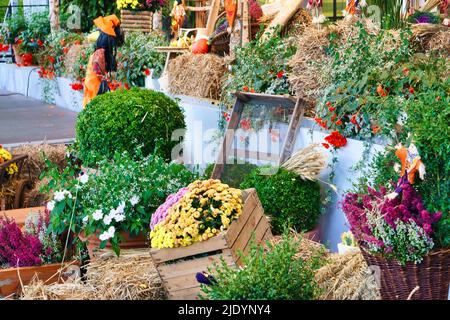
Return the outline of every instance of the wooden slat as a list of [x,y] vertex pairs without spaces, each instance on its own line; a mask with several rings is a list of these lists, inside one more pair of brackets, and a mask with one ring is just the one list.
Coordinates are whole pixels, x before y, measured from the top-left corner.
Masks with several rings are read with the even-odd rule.
[[263,216],[261,208],[256,205],[250,217],[242,229],[232,247],[231,246],[232,252],[237,259],[237,252],[240,250],[244,250],[247,244],[250,240],[253,232],[256,228]]
[[220,6],[220,0],[211,0],[210,10],[209,13],[206,25],[206,33],[209,37],[214,31],[214,28],[219,14]]
[[220,257],[223,257],[227,263],[233,263],[231,252],[228,248],[221,253],[209,256],[188,260],[178,262],[174,263],[164,263],[157,265],[158,272],[163,280],[168,280],[172,278],[182,276],[187,274],[196,272],[207,271],[207,267],[211,266],[215,263],[220,263]]
[[306,102],[299,98],[296,103],[291,119],[288,129],[288,133],[283,145],[281,154],[278,165],[280,166],[291,156],[297,135],[297,133],[304,115]]
[[[258,224],[254,230],[254,236],[255,234],[254,242],[256,243],[260,243],[264,240],[265,235],[266,237],[267,232],[270,232],[270,224],[269,224],[267,219],[263,218],[262,217],[258,223]],[[245,246],[243,249],[241,249],[244,255],[248,254],[251,247],[251,241],[249,241],[253,238],[250,237]],[[239,256],[238,255],[236,263],[239,265],[241,264],[241,257]],[[251,237],[252,235],[253,237],[253,231],[252,233]]]
[[5,216],[9,218],[13,218],[15,221],[19,226],[23,226],[25,223],[26,218],[28,217],[30,213],[44,213],[46,207],[42,206],[40,207],[34,207],[18,209],[2,211],[0,211],[0,216]]
[[235,104],[233,108],[232,113],[221,147],[219,151],[218,157],[212,175],[212,179],[219,179],[223,171],[224,165],[227,160],[227,156],[231,150],[235,132],[238,126],[241,115],[244,105],[244,104],[240,99],[236,99]]
[[185,9],[186,11],[199,12],[205,11],[209,11],[211,10],[211,6],[194,7],[192,6],[186,6]]
[[173,292],[169,292],[168,296],[170,300],[197,300],[198,294],[201,293],[200,286],[192,288],[187,288]]
[[213,251],[220,250],[227,248],[227,243],[222,233],[205,241],[201,241],[185,247],[170,248],[158,249],[151,249],[151,254],[153,259],[156,264],[161,263],[166,261],[170,261],[182,258],[188,257],[202,253],[205,253]]
[[257,205],[256,196],[256,191],[253,189],[252,193],[250,193],[244,205],[243,210],[241,216],[239,216],[237,220],[232,223],[229,227],[224,236],[226,239],[229,247],[232,247],[237,238],[250,217],[254,209]]

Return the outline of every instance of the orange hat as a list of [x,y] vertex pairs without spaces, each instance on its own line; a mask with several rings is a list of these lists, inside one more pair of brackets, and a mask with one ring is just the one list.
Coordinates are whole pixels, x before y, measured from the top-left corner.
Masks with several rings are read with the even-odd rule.
[[94,24],[102,31],[107,34],[115,37],[116,35],[114,29],[115,27],[120,26],[120,21],[119,19],[115,14],[104,17],[99,17],[94,20]]

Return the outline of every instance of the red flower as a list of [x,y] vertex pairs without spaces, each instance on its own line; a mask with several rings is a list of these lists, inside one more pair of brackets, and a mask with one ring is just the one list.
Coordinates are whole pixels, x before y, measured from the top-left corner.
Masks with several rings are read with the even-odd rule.
[[403,71],[404,76],[408,77],[410,72],[410,69],[408,68],[404,68]]
[[282,71],[278,72],[277,74],[277,78],[280,79],[283,77],[284,73],[283,69]]
[[384,90],[382,86],[380,85],[378,85],[377,90],[376,90],[379,95],[383,97],[386,97],[387,95],[387,90]]
[[245,131],[247,131],[251,129],[251,123],[249,119],[242,119],[240,122],[241,128]]
[[353,115],[352,116],[350,120],[351,123],[356,125],[357,124],[356,115],[357,114]]
[[331,106],[331,102],[329,101],[327,101],[326,104],[327,107],[330,107]]
[[38,39],[37,42],[40,47],[42,47],[44,44],[42,40]]
[[69,49],[68,47],[64,47],[63,49],[63,53],[66,54],[68,53]]
[[23,40],[22,39],[18,39],[17,41],[16,39],[16,44],[19,45],[23,43]]
[[23,64],[24,66],[28,66],[32,65],[33,57],[34,56],[30,53],[24,53],[26,54],[22,54],[21,56],[23,60]]
[[412,94],[416,93],[415,92],[414,88],[410,86],[409,88],[409,92]]
[[378,126],[373,126],[372,129],[373,134],[376,134],[381,131],[380,127]]
[[324,122],[322,118],[317,118],[316,116],[315,120],[319,125],[320,126],[325,129],[329,128],[327,126],[327,121],[325,120]]
[[325,139],[328,143],[332,145],[336,148],[340,148],[346,145],[348,140],[337,131],[333,131],[331,134],[326,137],[325,138]]
[[76,45],[80,45],[81,44],[80,40],[77,40],[73,43]]
[[342,124],[341,118],[340,120],[339,118],[337,122],[336,120],[336,125],[339,126],[343,125]]
[[60,44],[63,48],[65,45],[66,44],[64,39],[63,38],[60,42]]
[[243,91],[248,92],[249,91],[249,87],[247,86],[243,86],[243,89],[242,87]]
[[229,116],[228,112],[223,112],[223,117],[225,117],[225,118]]
[[71,83],[70,85],[72,89],[76,91],[80,91],[83,90],[83,84],[81,83]]
[[253,89],[250,90],[251,93],[255,93],[255,90]]
[[124,86],[126,90],[129,90],[130,88],[130,86],[126,83],[125,82]]
[[327,149],[331,148],[329,147],[331,146],[327,143],[322,143],[322,146]]
[[330,107],[327,109],[331,112],[335,111],[337,109],[334,107]]
[[337,114],[333,114],[331,118],[331,121],[334,122],[334,121],[337,117]]
[[440,101],[441,99],[440,95],[439,97],[438,95],[436,98],[437,101]]
[[55,63],[55,58],[51,56],[48,56],[48,59],[50,63]]
[[144,72],[146,76],[149,76],[151,72],[150,69],[147,68]]

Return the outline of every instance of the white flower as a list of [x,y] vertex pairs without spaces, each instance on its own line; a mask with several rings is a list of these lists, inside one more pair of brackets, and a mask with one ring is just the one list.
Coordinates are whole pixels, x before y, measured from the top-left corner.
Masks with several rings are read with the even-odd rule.
[[63,200],[65,198],[65,194],[64,191],[56,191],[54,195],[54,200],[58,202]]
[[113,214],[112,215],[110,211],[110,214],[109,214],[105,216],[104,215],[103,222],[107,225],[109,225],[114,217],[115,217],[115,213]]
[[65,196],[66,196],[71,199],[73,198],[72,194],[67,190],[64,190],[63,192]]
[[87,183],[89,179],[89,175],[86,173],[83,174],[78,177],[78,180],[83,184]]
[[55,205],[55,201],[51,200],[53,201],[49,201],[47,204],[47,208],[50,212],[54,209]]
[[125,215],[123,214],[118,214],[117,216],[116,214],[114,218],[116,222],[120,222],[124,220],[125,219]]
[[81,220],[85,223],[87,223],[89,219],[89,216],[86,216]]
[[124,212],[125,206],[125,202],[121,202],[118,207],[117,206],[116,212],[120,214]]
[[139,196],[134,195],[130,200],[131,205],[134,206],[138,203],[139,203],[140,199]]
[[114,226],[110,226],[108,230],[102,233],[99,237],[99,238],[101,241],[105,241],[113,237],[114,237],[115,229],[115,227]]
[[102,210],[96,210],[93,214],[93,219],[96,221],[101,220],[103,218],[103,214]]

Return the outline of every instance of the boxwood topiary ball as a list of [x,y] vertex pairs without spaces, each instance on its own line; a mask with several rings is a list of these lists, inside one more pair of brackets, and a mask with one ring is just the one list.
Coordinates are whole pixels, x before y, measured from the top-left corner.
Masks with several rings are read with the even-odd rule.
[[265,213],[271,217],[272,230],[274,234],[282,234],[286,227],[293,228],[298,231],[310,231],[316,227],[320,213],[321,200],[320,185],[315,181],[302,180],[297,174],[281,168],[276,174],[270,175],[260,175],[260,168],[256,168],[246,177],[241,185],[241,189],[255,188],[264,209]]
[[144,156],[153,152],[157,146],[158,153],[166,159],[170,160],[172,148],[179,142],[171,140],[171,135],[175,129],[185,128],[184,114],[178,104],[163,93],[145,89],[133,88],[129,90],[118,90],[95,97],[78,116],[76,127],[76,134],[79,156],[85,165],[93,165],[100,159],[112,159],[116,151],[120,152],[127,151],[131,154],[136,154],[138,147],[142,145],[141,151]]

